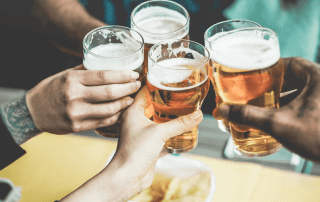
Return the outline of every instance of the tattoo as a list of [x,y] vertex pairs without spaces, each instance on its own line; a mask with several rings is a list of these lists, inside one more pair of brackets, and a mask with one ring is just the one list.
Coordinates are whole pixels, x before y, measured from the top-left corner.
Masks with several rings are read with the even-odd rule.
[[1,108],[0,112],[3,120],[5,124],[9,130],[17,144],[21,144],[40,133],[42,132],[37,128],[36,127],[32,119],[26,104],[26,98],[24,94],[24,97],[16,100],[12,102],[2,105]]

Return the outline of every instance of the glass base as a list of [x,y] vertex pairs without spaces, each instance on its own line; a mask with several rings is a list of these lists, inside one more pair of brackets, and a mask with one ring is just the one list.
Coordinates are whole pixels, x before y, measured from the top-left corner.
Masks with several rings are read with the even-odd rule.
[[241,151],[236,148],[236,146],[234,146],[234,152],[239,155],[241,156],[250,157],[260,157],[270,155],[275,153],[279,151],[282,147],[282,146],[280,143],[278,146],[268,151],[259,153],[254,153]]
[[191,147],[178,149],[164,147],[163,150],[169,153],[174,154],[184,153],[192,150],[197,146],[198,142],[197,140]]

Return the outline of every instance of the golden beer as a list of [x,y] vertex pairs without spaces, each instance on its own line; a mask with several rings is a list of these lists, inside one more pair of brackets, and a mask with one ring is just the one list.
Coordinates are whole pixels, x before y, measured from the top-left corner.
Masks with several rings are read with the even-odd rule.
[[[210,43],[210,41],[214,40],[217,37],[222,34],[224,34],[229,31],[233,31],[237,29],[239,29],[251,27],[260,27],[262,26],[257,23],[252,21],[236,19],[237,20],[228,20],[217,23],[208,28],[205,33],[204,37],[205,43],[205,47],[209,49]],[[216,120],[218,121],[218,125],[221,130],[225,132],[231,132],[230,126],[229,125],[229,121],[228,121],[224,119],[220,120]],[[213,66],[211,61],[210,60],[209,73],[209,78],[210,78],[213,85],[214,87],[215,85],[213,77],[213,70],[214,72]],[[217,93],[215,93],[215,102],[217,107],[223,102]]]
[[[185,115],[189,114],[199,109],[208,91],[210,85],[209,81],[206,76],[202,74],[198,75],[200,72],[194,71],[189,77],[180,82],[175,83],[157,84],[152,84],[152,81],[147,80],[146,84],[151,97],[152,102],[154,110],[153,121],[160,123],[166,122],[179,117]],[[197,127],[188,132],[172,138],[167,141],[165,145],[166,148],[174,150],[177,152],[183,151],[184,152],[188,151],[192,149],[196,146],[197,142],[198,132],[198,127]]]
[[[214,72],[213,73],[214,87],[222,102],[228,104],[246,104],[268,108],[279,108],[279,97],[283,80],[284,72],[284,68],[280,58],[280,53],[277,35],[271,30],[263,28],[248,28],[231,32],[212,41],[210,45],[210,50]],[[261,156],[270,154],[276,152],[282,147],[279,142],[265,132],[247,126],[230,123],[233,139],[237,153],[247,156]]]
[[143,36],[145,44],[144,48],[144,62],[143,67],[144,77],[146,77],[148,68],[148,53],[151,47],[161,41],[171,39],[189,39],[189,15],[186,9],[180,5],[174,2],[170,1],[162,0],[156,1],[148,1],[143,3],[139,5],[132,11],[131,18],[131,28],[139,32]]
[[[209,52],[202,46],[194,42],[186,40],[169,40],[160,43],[152,47],[149,53],[149,69],[146,83],[151,99],[154,111],[153,116],[153,122],[160,123],[166,122],[184,115],[187,115],[201,108],[204,99],[209,89],[210,83],[208,76],[208,70]],[[198,138],[198,127],[195,127],[190,131],[172,138],[166,141],[165,148],[169,153],[179,153],[189,151],[196,147]]]
[[[84,48],[84,54],[83,65],[86,70],[130,70],[138,72],[140,76],[138,80],[143,81],[143,67],[144,55],[143,50],[144,42],[142,36],[137,32],[129,28],[120,26],[111,26],[106,26],[95,29],[88,33],[84,38],[83,44]],[[115,138],[119,136],[121,120],[118,120],[114,125],[102,128],[96,129],[95,132],[105,137]],[[134,98],[134,94],[130,96]]]

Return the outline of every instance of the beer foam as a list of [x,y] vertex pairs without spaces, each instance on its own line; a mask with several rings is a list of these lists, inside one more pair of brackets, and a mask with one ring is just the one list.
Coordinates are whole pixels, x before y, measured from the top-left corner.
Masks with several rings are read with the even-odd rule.
[[145,43],[155,44],[163,40],[168,39],[180,39],[188,34],[188,29],[182,30],[181,32],[173,33],[183,28],[187,21],[186,17],[176,11],[164,7],[157,6],[153,7],[149,7],[141,9],[134,17],[134,23],[138,26],[138,30],[134,25],[130,25],[133,29],[137,29],[142,35],[144,37]]
[[216,62],[227,67],[231,68],[247,70],[252,70],[266,68],[275,64],[279,60],[280,56],[280,51],[278,46],[275,40],[271,39],[268,41],[262,38],[259,38],[255,36],[249,36],[241,34],[231,34],[231,35],[219,38],[215,36],[207,40],[210,42],[210,54],[212,59]]
[[[143,52],[130,56],[130,55],[135,53],[137,48],[132,46],[133,44],[129,45],[120,43],[110,43],[106,44],[100,45],[91,49],[92,54],[93,53],[106,58],[97,57],[89,53],[85,55],[83,63],[86,69],[91,70],[134,70],[138,68],[142,65],[144,59]],[[139,48],[141,45],[139,43]],[[124,58],[119,58],[123,56]],[[124,56],[129,56],[125,57]]]
[[[170,59],[164,60],[159,62],[151,68],[148,69],[147,79],[149,83],[158,88],[165,90],[177,91],[189,89],[193,88],[202,84],[206,81],[206,79],[198,84],[197,85],[180,88],[168,87],[161,84],[172,83],[178,83],[183,81],[192,75],[193,71],[190,67],[194,67],[200,64],[199,63],[199,62],[192,59],[182,58],[172,58],[174,59]],[[167,68],[162,68],[165,67]]]

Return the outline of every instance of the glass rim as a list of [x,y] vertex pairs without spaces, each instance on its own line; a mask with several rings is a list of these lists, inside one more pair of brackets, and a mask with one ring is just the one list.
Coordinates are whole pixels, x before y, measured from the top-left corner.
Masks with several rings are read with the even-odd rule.
[[[210,58],[210,53],[208,49],[206,47],[199,43],[191,40],[181,39],[168,39],[170,40],[165,40],[160,42],[156,44],[151,47],[148,53],[148,59],[150,59],[153,63],[155,65],[158,67],[165,69],[180,70],[178,71],[185,70],[183,69],[179,69],[174,67],[168,67],[160,65],[151,58],[150,54],[152,50],[153,50],[160,45],[172,42],[172,43],[177,42],[190,42],[202,47],[205,51],[208,54],[204,56],[205,61],[200,65],[195,66],[195,68],[199,68],[204,66],[209,62]],[[191,70],[189,69],[185,69],[186,70]],[[207,75],[208,77],[208,74]]]
[[[142,30],[142,31],[155,36],[159,36],[163,35],[172,34],[179,32],[182,30],[189,24],[190,20],[190,16],[187,10],[183,6],[178,3],[168,0],[155,0],[151,1],[147,1],[140,4],[133,9],[131,15],[131,21],[135,26],[136,27],[140,30]],[[172,32],[161,34],[152,33],[145,30],[141,28],[135,23],[133,19],[134,13],[138,8],[145,4],[149,3],[151,2],[171,2],[169,3],[175,4],[183,9],[187,15],[187,20],[185,24],[178,30]]]
[[[262,27],[250,27],[246,28],[242,28],[233,30],[226,32],[215,39],[214,41],[216,41],[216,40],[221,38],[227,35],[228,35],[238,32],[244,31],[248,31],[253,30],[251,31],[258,30],[262,30],[267,31],[271,33],[276,37],[277,41],[278,41],[278,37],[277,33],[274,31],[268,28]],[[210,44],[209,46],[210,51],[218,53],[222,53],[224,51],[218,51],[211,48],[211,46]],[[279,42],[278,42],[278,46],[279,46]],[[208,44],[212,43],[208,41],[210,43]]]
[[[124,58],[132,56],[136,54],[143,49],[144,49],[144,39],[141,34],[137,31],[128,27],[116,25],[105,25],[107,26],[102,26],[94,29],[89,32],[84,36],[83,41],[83,49],[84,49],[89,53],[94,56],[103,59],[108,59],[112,58],[113,59],[120,58]],[[89,35],[99,30],[105,29],[108,28],[119,28],[125,30],[132,31],[139,35],[139,36],[141,39],[141,45],[139,49],[133,53],[128,55],[123,56],[115,57],[102,56],[92,52],[92,51],[89,50],[85,44],[85,41],[88,36]]]
[[[204,39],[206,42],[210,42],[208,40],[207,34],[211,28],[215,27],[216,26],[224,23],[233,22],[248,22],[258,25],[257,28],[259,27],[263,27],[258,23],[253,21],[242,19],[236,19],[232,20],[228,20],[217,23],[211,26],[205,31],[204,35]],[[238,29],[234,29],[237,30],[242,29],[246,29],[244,28],[240,28]],[[234,31],[234,30],[229,30],[231,31],[227,31],[229,32]]]

